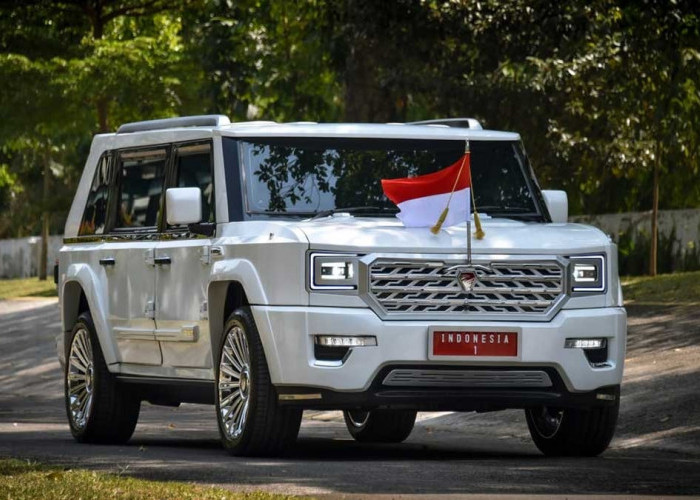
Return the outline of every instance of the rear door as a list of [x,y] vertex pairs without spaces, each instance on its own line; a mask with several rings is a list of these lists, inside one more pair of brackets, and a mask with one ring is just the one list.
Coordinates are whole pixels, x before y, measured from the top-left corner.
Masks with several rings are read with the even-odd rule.
[[114,205],[112,228],[104,246],[103,258],[100,262],[107,276],[107,298],[109,302],[111,330],[117,346],[121,363],[140,365],[161,365],[162,359],[159,345],[155,337],[155,291],[156,269],[160,264],[155,254],[159,221],[162,208],[162,198],[169,148],[163,146],[119,151],[116,157],[114,194],[116,198]]
[[[177,369],[190,369],[187,375],[194,378],[209,377],[211,366],[211,352],[207,316],[207,289],[209,281],[211,258],[211,239],[190,233],[187,226],[168,226],[167,222],[156,251],[157,258],[168,260],[168,264],[156,267],[156,338],[160,343],[164,367],[176,369],[173,374],[178,373]],[[173,145],[173,157],[167,185],[174,187],[199,187],[202,193],[202,222],[215,223],[212,141],[199,141]]]

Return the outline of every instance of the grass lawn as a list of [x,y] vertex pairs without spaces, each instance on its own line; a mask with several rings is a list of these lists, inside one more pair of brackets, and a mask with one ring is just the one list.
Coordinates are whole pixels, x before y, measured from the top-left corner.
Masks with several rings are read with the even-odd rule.
[[211,499],[222,500],[237,499],[260,500],[278,500],[292,497],[257,492],[251,493],[236,493],[220,488],[209,487],[180,482],[156,482],[85,470],[66,470],[56,467],[50,467],[13,459],[0,459],[0,497],[14,499],[47,499],[62,500],[118,498],[123,499]]
[[5,299],[25,297],[52,297],[57,296],[56,287],[51,276],[45,281],[40,281],[37,277],[20,279],[6,279],[0,280],[0,300]]
[[700,271],[659,275],[655,277],[630,277],[622,278],[623,295],[626,303],[643,304],[686,305],[700,305]]

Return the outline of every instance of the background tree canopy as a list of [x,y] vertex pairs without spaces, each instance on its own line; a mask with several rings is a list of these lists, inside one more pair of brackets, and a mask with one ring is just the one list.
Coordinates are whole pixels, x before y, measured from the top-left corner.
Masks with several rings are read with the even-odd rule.
[[484,0],[476,1],[404,0],[301,0],[294,2],[275,0],[38,0],[2,2],[0,15],[0,238],[39,233],[43,213],[52,233],[60,232],[94,133],[114,130],[121,122],[188,114],[223,113],[235,120],[247,119],[381,122],[467,116],[479,118],[487,128],[519,131],[543,187],[567,189],[572,213],[596,213],[651,209],[654,199],[654,178],[658,180],[658,203],[661,208],[700,207],[700,87],[700,11],[695,0]]

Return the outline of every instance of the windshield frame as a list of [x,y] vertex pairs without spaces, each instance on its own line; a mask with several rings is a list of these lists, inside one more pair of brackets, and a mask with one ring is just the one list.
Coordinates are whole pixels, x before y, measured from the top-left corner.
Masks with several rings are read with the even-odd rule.
[[[246,220],[276,220],[285,219],[296,220],[313,218],[326,210],[290,212],[250,210],[247,180],[248,173],[243,158],[243,143],[275,140],[282,138],[263,136],[222,136],[225,182],[228,197],[229,213],[228,221],[232,222]],[[551,222],[551,218],[527,154],[521,140],[499,140],[470,139],[470,142],[500,142],[517,143],[520,153],[519,167],[533,201],[535,211],[524,214],[503,212],[485,212],[487,216],[495,218],[506,218],[518,220],[537,222]],[[311,139],[337,140],[342,141],[350,138],[344,137],[317,137],[300,136],[298,137],[284,137],[285,140],[296,140],[303,141]],[[356,140],[377,141],[416,141],[413,139],[367,137],[369,138],[358,138],[352,137]],[[377,213],[370,216],[377,218],[395,218],[395,214]],[[431,139],[431,141],[463,142],[455,139]],[[368,216],[368,213],[361,213],[357,216]],[[338,208],[335,212],[342,212],[343,208]]]

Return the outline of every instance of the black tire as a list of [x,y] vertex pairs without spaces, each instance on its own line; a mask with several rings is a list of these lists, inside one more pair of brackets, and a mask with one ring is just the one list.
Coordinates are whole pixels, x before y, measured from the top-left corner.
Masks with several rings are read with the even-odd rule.
[[527,423],[532,439],[541,452],[548,456],[597,456],[606,450],[614,434],[619,411],[619,397],[615,404],[587,409],[566,409],[560,410],[544,407],[525,409]]
[[[271,382],[263,347],[251,313],[248,308],[240,308],[233,312],[227,320],[219,347],[216,366],[216,412],[218,425],[223,446],[231,454],[237,456],[272,456],[282,454],[290,448],[296,440],[300,426],[303,411],[299,409],[282,407],[278,404],[276,391]],[[230,359],[231,345],[227,345],[227,339],[240,339],[243,334],[248,352],[248,365],[238,370],[239,375],[238,382],[225,373],[221,375],[223,369],[230,371],[230,365],[222,367],[222,357],[227,364]],[[229,407],[226,401],[232,398],[236,402],[240,399],[242,405],[248,404],[247,413],[242,422],[231,422],[235,419],[234,402]],[[221,407],[222,397],[226,405],[223,411]],[[223,383],[227,385],[226,393],[221,388]],[[226,358],[224,346],[228,346]],[[226,418],[232,414],[232,418]]]
[[363,442],[390,443],[399,443],[408,438],[411,433],[415,423],[417,412],[409,410],[372,410],[370,411],[344,411],[343,415],[349,432],[356,441]]
[[[66,345],[66,363],[64,369],[64,397],[66,410],[71,432],[76,441],[83,443],[122,444],[130,439],[137,423],[140,410],[140,399],[130,394],[118,382],[115,376],[108,371],[99,343],[90,313],[80,314]],[[81,352],[83,357],[91,357],[82,374],[72,357],[73,347],[78,341],[77,337],[90,340],[81,344],[85,352]],[[71,409],[71,397],[78,403],[80,391],[74,389],[82,380],[86,388],[85,409],[81,413],[77,408]],[[91,388],[88,393],[87,386]]]

